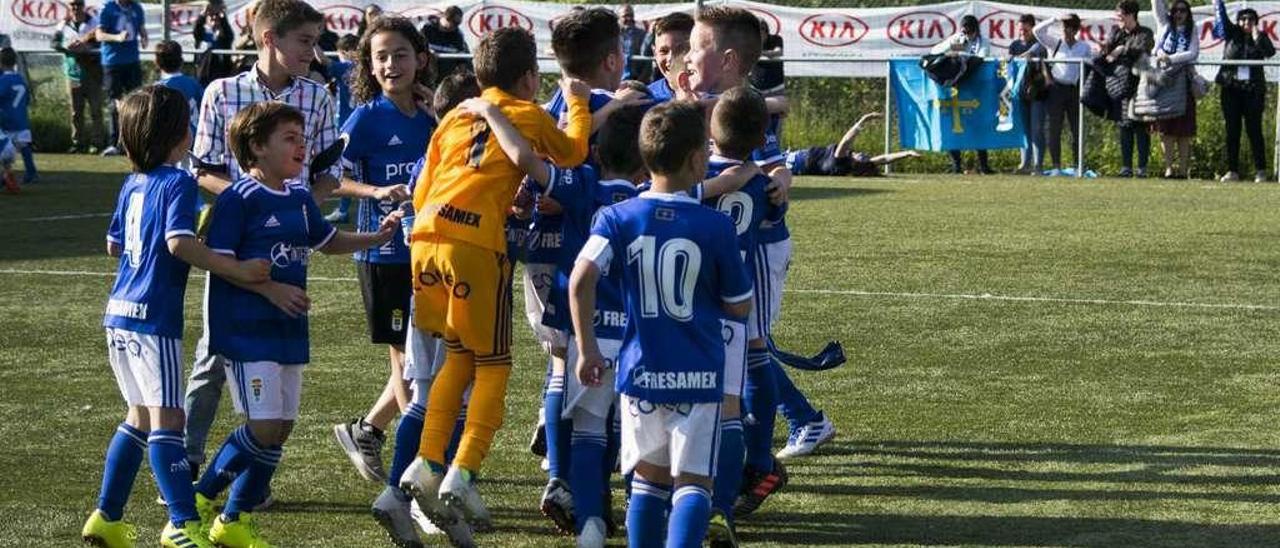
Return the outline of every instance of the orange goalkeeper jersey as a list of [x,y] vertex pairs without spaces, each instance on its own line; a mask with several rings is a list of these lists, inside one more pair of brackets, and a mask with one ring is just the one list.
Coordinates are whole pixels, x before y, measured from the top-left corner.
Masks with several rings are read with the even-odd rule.
[[[441,236],[500,252],[506,252],[505,222],[524,173],[505,155],[484,118],[455,109],[442,119],[429,144],[424,168],[416,184],[413,199],[416,215],[412,236],[414,240],[433,235]],[[557,128],[556,121],[536,103],[517,98],[494,86],[482,91],[481,97],[497,106],[536,151],[547,156],[558,165],[570,167],[582,164],[586,159],[592,120],[586,99],[569,97],[568,124],[564,132]]]

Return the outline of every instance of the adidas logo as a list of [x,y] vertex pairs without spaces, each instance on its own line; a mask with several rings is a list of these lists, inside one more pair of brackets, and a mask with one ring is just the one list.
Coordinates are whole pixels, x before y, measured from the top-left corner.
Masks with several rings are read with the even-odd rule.
[[271,215],[264,224],[264,228],[270,228],[279,227],[280,223],[274,215]]
[[401,140],[397,135],[393,135],[389,142],[388,141],[387,146],[395,146],[403,144]]

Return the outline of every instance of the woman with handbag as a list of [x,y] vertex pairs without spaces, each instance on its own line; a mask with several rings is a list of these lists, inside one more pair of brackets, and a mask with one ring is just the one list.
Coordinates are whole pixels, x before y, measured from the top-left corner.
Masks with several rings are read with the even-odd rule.
[[[1133,67],[1147,55],[1154,43],[1153,32],[1139,23],[1137,17],[1139,10],[1138,0],[1120,0],[1115,11],[1121,25],[1111,35],[1096,63],[1107,71],[1106,88],[1112,103],[1108,118],[1116,121],[1123,163],[1118,177],[1145,177],[1150,150],[1150,141],[1147,124],[1131,117],[1129,107],[1136,89],[1138,78],[1132,72]],[[1137,172],[1133,171],[1133,159],[1136,145],[1138,160]]]
[[[1065,119],[1072,135],[1072,156],[1078,155],[1081,136],[1079,125],[1081,72],[1081,65],[1073,61],[1092,58],[1093,50],[1089,43],[1076,39],[1082,23],[1075,13],[1068,13],[1056,19],[1061,26],[1061,36],[1056,35],[1050,30],[1055,20],[1046,20],[1035,27],[1034,32],[1037,39],[1045,49],[1051,51],[1049,58],[1065,62],[1052,63],[1048,68],[1048,97],[1046,101],[1046,110],[1048,118],[1048,147],[1053,166],[1049,175],[1062,175],[1062,132]],[[1076,158],[1077,163],[1082,163],[1082,158]]]
[[[1171,9],[1166,10],[1166,0],[1152,0],[1153,10],[1157,20],[1157,43],[1151,54],[1156,69],[1169,71],[1178,67],[1184,68],[1172,77],[1184,79],[1181,83],[1189,83],[1194,77],[1194,64],[1199,54],[1199,36],[1192,18],[1190,4],[1185,0],[1175,0]],[[1184,85],[1185,109],[1182,115],[1174,118],[1157,121],[1155,126],[1161,137],[1165,168],[1163,177],[1183,179],[1189,177],[1192,145],[1196,130],[1196,103],[1192,85]]]
[[1018,99],[1021,103],[1021,115],[1024,129],[1027,135],[1021,151],[1021,162],[1014,174],[1023,174],[1040,175],[1043,171],[1043,159],[1045,144],[1044,124],[1045,120],[1044,100],[1048,93],[1048,82],[1045,75],[1044,63],[1038,61],[1045,56],[1045,50],[1037,41],[1032,31],[1036,23],[1035,16],[1028,13],[1021,16],[1019,20],[1019,37],[1008,46],[1009,57],[1025,59],[1027,73],[1023,80],[1023,85],[1018,94]]
[[[1239,181],[1239,161],[1241,130],[1248,134],[1255,172],[1254,182],[1266,182],[1266,152],[1262,127],[1262,120],[1266,105],[1266,84],[1264,68],[1259,66],[1249,67],[1222,66],[1215,80],[1220,87],[1221,108],[1225,118],[1227,171],[1221,182]],[[1224,0],[1215,0],[1215,14],[1214,37],[1225,41],[1224,60],[1263,60],[1273,57],[1276,51],[1267,34],[1261,29],[1257,12],[1249,8],[1238,10],[1235,23],[1229,19]]]

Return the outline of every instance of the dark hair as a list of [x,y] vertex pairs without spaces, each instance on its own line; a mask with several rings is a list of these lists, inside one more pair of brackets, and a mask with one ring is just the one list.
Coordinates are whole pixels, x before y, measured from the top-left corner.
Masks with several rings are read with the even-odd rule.
[[1064,28],[1079,29],[1081,25],[1081,20],[1077,14],[1073,13],[1066,13],[1061,19]]
[[979,28],[979,22],[975,15],[964,15],[960,21],[960,25],[963,30],[967,32],[977,32]]
[[354,34],[346,34],[339,37],[336,43],[336,51],[347,52],[353,52],[358,50],[360,45],[361,37]]
[[746,9],[722,5],[703,8],[697,17],[697,22],[711,27],[715,33],[717,45],[722,50],[733,50],[738,53],[740,60],[740,70],[743,75],[749,73],[759,59],[763,45],[759,19],[751,12]]
[[707,140],[707,128],[703,109],[698,103],[690,101],[670,101],[651,108],[644,117],[641,124],[639,150],[644,164],[651,174],[660,175],[675,174],[684,168],[690,157],[700,147],[705,147]]
[[486,34],[481,40],[474,54],[475,75],[482,88],[497,87],[510,93],[520,79],[530,72],[537,73],[537,50],[533,35],[527,30],[517,27],[504,27]]
[[641,122],[647,110],[647,105],[634,105],[623,108],[612,113],[600,129],[596,137],[596,158],[603,170],[618,174],[633,174],[645,167],[640,155],[639,140]]
[[465,70],[459,70],[442,79],[435,90],[432,106],[438,119],[442,119],[445,115],[463,101],[480,95],[481,90],[475,75]]
[[1250,8],[1243,8],[1237,12],[1236,17],[1237,21],[1242,18],[1249,17],[1257,21],[1258,19],[1258,14],[1254,9]]
[[1125,14],[1136,16],[1140,10],[1139,3],[1135,0],[1121,0],[1116,6],[1118,10]]
[[620,81],[619,90],[625,89],[629,89],[648,95],[652,94],[647,86],[641,81],[632,79]]
[[599,72],[601,66],[608,57],[619,52],[620,28],[617,17],[611,10],[600,8],[591,8],[580,11],[573,11],[558,20],[552,32],[552,47],[559,64],[568,75],[580,78],[589,78]]
[[265,145],[276,130],[285,123],[294,123],[305,127],[305,118],[301,111],[289,105],[274,101],[262,101],[251,104],[237,113],[230,122],[228,132],[228,146],[241,169],[246,171],[256,164],[257,159],[251,147]]
[[656,36],[669,32],[677,32],[690,33],[694,25],[695,21],[692,16],[684,12],[673,12],[657,20],[653,26],[653,34]]
[[1019,18],[1020,23],[1029,25],[1034,26],[1037,22],[1036,18],[1034,14],[1028,13],[1023,13]]
[[[378,34],[386,32],[397,32],[408,41],[415,56],[422,54],[431,55],[424,35],[416,29],[412,21],[400,16],[383,15],[376,18],[359,40],[356,64],[351,74],[350,87],[354,101],[359,105],[371,101],[381,93],[381,87],[372,73],[372,38]],[[433,80],[432,61],[415,72],[415,82],[429,85]]]
[[720,154],[735,160],[746,160],[753,151],[764,144],[766,131],[770,120],[764,97],[758,92],[746,86],[739,86],[730,89],[721,94],[712,111],[710,134]]
[[143,173],[151,171],[168,161],[175,148],[183,144],[190,129],[190,113],[186,98],[177,90],[153,83],[127,95],[122,102],[119,113],[120,127],[120,142],[134,172]]
[[1181,32],[1188,34],[1194,32],[1195,25],[1190,3],[1186,0],[1174,0],[1170,8],[1169,18],[1171,25],[1173,22],[1173,12],[1180,4],[1185,7],[1187,13],[1186,17],[1186,21],[1182,26]]
[[12,68],[16,66],[18,58],[15,50],[11,47],[5,46],[7,47],[0,48],[0,66],[7,68]]
[[158,67],[163,71],[172,73],[180,71],[183,65],[182,48],[177,42],[170,40],[164,40],[157,43],[155,47],[155,61]]
[[455,5],[451,5],[444,10],[444,18],[448,19],[455,16],[460,17],[464,14],[459,7]]
[[260,36],[254,36],[256,42],[260,38],[261,33],[271,30],[276,36],[281,37],[294,30],[306,25],[315,24],[323,26],[325,20],[323,14],[307,3],[297,0],[260,0],[254,6],[253,30]]

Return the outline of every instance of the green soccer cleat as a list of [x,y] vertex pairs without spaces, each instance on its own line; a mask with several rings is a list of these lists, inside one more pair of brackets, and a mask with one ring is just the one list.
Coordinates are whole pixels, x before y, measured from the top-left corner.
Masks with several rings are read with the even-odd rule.
[[95,510],[86,521],[81,534],[83,541],[87,544],[101,548],[134,548],[137,535],[136,528],[123,520],[111,521],[99,510]]
[[161,534],[160,545],[165,548],[213,548],[213,544],[208,539],[207,532],[200,521],[187,521],[182,528],[175,527],[171,522],[167,522]]
[[215,546],[222,548],[274,548],[268,542],[261,538],[250,513],[241,513],[238,521],[227,522],[221,514],[215,519],[209,533],[209,540]]

